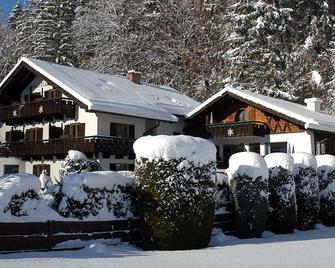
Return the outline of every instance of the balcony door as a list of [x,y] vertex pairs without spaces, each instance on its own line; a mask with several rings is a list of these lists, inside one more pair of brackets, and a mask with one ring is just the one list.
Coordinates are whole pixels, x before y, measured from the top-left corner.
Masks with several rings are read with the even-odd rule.
[[26,141],[39,141],[43,140],[43,128],[33,128],[31,129],[27,129],[26,132]]

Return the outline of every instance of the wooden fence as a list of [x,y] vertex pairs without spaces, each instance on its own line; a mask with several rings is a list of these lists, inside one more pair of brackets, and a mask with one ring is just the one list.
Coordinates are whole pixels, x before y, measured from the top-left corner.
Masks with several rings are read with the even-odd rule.
[[[68,222],[50,221],[43,223],[0,223],[0,251],[44,250],[53,250],[57,244],[68,241],[77,239],[85,241],[100,239],[118,239],[122,242],[129,242],[137,244],[141,242],[140,225],[139,219],[131,219],[127,220],[105,221],[82,221]],[[233,214],[222,214],[215,217],[214,227],[221,228],[226,232],[230,232],[234,231]]]

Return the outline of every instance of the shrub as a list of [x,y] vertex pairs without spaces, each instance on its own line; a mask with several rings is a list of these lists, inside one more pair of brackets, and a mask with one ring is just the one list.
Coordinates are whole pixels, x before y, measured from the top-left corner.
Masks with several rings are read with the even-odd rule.
[[293,233],[295,227],[297,210],[296,207],[296,203],[295,184],[293,174],[294,163],[293,159],[290,155],[283,153],[274,153],[264,156],[269,170],[269,202],[268,221],[270,229],[275,233]]
[[110,170],[109,172],[86,172],[78,174],[75,173],[64,177],[60,186],[60,191],[56,194],[53,206],[58,213],[64,217],[69,218],[74,218],[82,220],[92,218],[96,220],[113,220],[123,218],[129,218],[133,216],[134,198],[134,193],[133,180]]
[[84,154],[78,151],[72,150],[70,150],[67,155],[64,162],[61,167],[60,172],[60,176],[61,180],[65,175],[67,175],[74,173],[89,172],[95,171],[99,171],[102,169],[100,165],[97,161],[88,159]]
[[297,219],[296,228],[300,230],[306,230],[313,229],[318,219],[319,215],[320,206],[319,201],[319,188],[318,179],[316,173],[316,169],[317,165],[316,160],[314,156],[308,153],[293,153],[292,156],[294,160],[294,171],[293,173],[295,181],[296,187],[297,211]]
[[265,229],[268,207],[268,170],[264,160],[259,154],[248,152],[233,154],[229,160],[229,168],[227,171],[230,185],[233,195],[235,203],[237,236],[243,238],[260,237]]
[[138,208],[142,226],[143,236],[143,249],[151,249],[170,250],[200,248],[206,247],[210,240],[214,217],[214,180],[216,172],[215,162],[216,150],[215,146],[208,141],[202,139],[184,136],[158,136],[154,137],[144,137],[136,141],[134,145],[136,156],[136,165],[135,172],[138,189]]
[[335,156],[331,155],[320,155],[316,156],[317,164],[317,172],[319,181],[320,193],[320,218],[323,223],[328,226],[335,226]]

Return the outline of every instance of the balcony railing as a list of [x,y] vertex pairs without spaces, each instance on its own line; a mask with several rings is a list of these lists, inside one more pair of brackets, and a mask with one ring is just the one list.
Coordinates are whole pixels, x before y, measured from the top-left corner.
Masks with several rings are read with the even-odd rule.
[[206,130],[210,133],[212,138],[221,139],[219,138],[241,137],[263,136],[269,133],[269,131],[267,125],[263,123],[252,121],[248,121],[244,122],[232,122],[212,124],[207,125]]
[[17,104],[8,106],[0,107],[0,121],[5,123],[9,125],[26,123],[33,122],[41,122],[44,120],[51,120],[54,118],[59,119],[63,119],[64,116],[68,118],[75,118],[75,106],[73,101],[67,99],[59,98],[57,99],[47,99],[30,102],[23,104]]
[[133,155],[133,144],[135,140],[131,139],[114,137],[94,136],[88,137],[54,139],[39,141],[27,141],[11,143],[6,143],[0,144],[0,157],[20,157],[26,159],[38,157],[42,157],[49,158],[55,156],[65,156],[69,150],[77,150],[87,154],[95,154],[100,153],[112,155],[116,154],[129,155]]

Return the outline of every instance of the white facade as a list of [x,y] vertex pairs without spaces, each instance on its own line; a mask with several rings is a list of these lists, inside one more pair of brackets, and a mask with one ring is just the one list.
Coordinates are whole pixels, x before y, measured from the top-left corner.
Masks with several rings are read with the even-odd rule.
[[[50,122],[38,123],[33,123],[17,126],[8,126],[4,123],[0,128],[0,143],[6,143],[6,133],[12,129],[19,130],[24,132],[32,128],[43,128],[43,140],[49,140],[50,126],[61,127],[63,128],[67,125],[75,123],[85,123],[85,137],[96,136],[110,137],[110,127],[111,123],[117,123],[130,125],[134,125],[135,135],[135,139],[141,137],[149,130],[147,126],[154,127],[154,134],[163,134],[170,135],[182,133],[184,124],[183,117],[178,117],[180,122],[176,123],[160,122],[153,120],[122,115],[118,115],[109,113],[97,112],[90,112],[76,105],[75,119],[64,118],[63,120],[55,120]],[[39,160],[35,160],[31,159],[27,161],[23,161],[18,158],[0,158],[0,176],[4,174],[6,165],[12,165],[19,166],[19,173],[33,173],[33,169],[35,165],[50,165],[50,177],[59,177],[59,171],[64,159],[48,159],[44,160],[43,157]],[[104,155],[100,153],[93,156],[100,162],[103,170],[109,170],[111,164],[121,164],[134,165],[134,159],[129,159],[128,155],[123,156],[109,155]],[[24,103],[25,96],[31,92],[43,94],[47,91],[53,88],[40,78],[35,78],[20,95],[21,103]],[[152,120],[151,124],[147,123]]]

